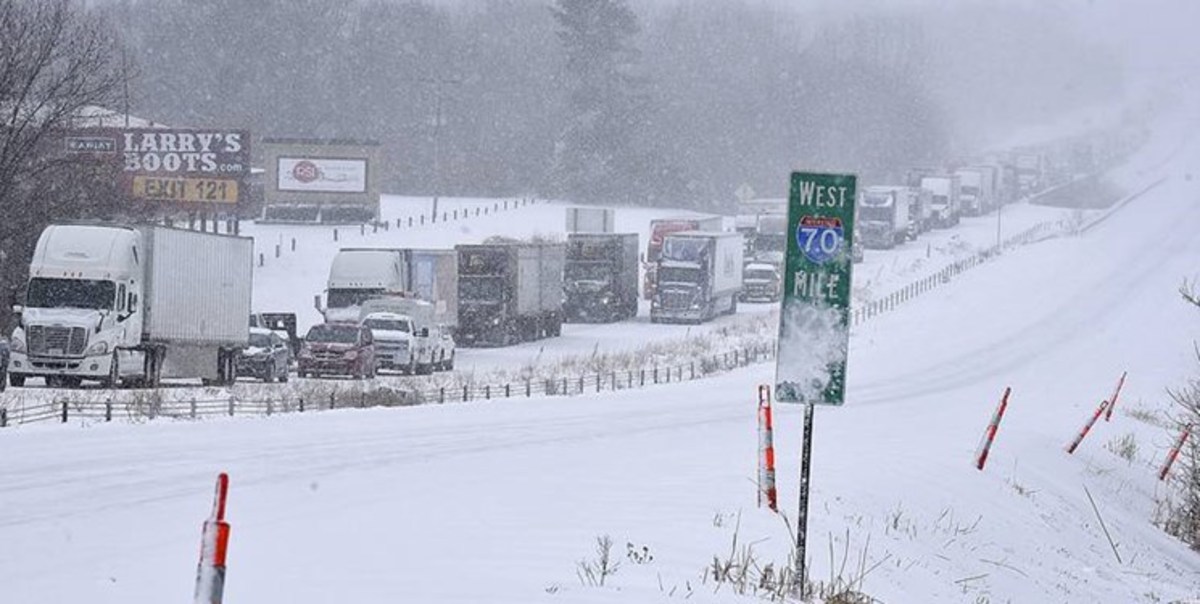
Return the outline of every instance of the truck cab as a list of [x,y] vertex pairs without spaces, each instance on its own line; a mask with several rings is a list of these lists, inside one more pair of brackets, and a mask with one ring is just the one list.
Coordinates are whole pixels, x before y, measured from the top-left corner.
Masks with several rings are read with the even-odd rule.
[[743,283],[743,243],[741,234],[710,232],[688,231],[668,235],[664,240],[655,275],[657,281],[651,307],[651,322],[677,321],[698,323],[709,320],[720,314],[732,314],[736,312],[737,302]]
[[960,221],[959,185],[957,176],[945,175],[922,177],[920,187],[929,192],[934,226],[938,228],[946,228],[957,225]]
[[142,299],[141,235],[137,230],[116,226],[84,225],[51,225],[44,230],[35,249],[23,306],[14,309],[20,313],[20,323],[12,334],[8,381],[15,386],[23,386],[28,377],[43,377],[52,386],[76,386],[86,379],[112,386],[120,380],[122,359],[132,364],[127,349],[140,343],[143,325]]
[[865,189],[859,201],[856,226],[862,243],[865,247],[890,249],[915,235],[910,216],[911,198],[906,187],[892,186],[873,186]]
[[746,302],[777,302],[781,299],[782,291],[782,277],[778,265],[769,263],[752,262],[744,266],[743,273],[743,287],[740,299]]

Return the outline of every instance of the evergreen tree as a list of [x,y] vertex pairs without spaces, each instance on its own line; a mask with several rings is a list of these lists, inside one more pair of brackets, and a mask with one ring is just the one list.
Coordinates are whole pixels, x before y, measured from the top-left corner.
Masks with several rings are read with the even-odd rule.
[[633,40],[640,30],[637,18],[624,0],[557,0],[552,11],[559,28],[558,34],[565,52],[565,77],[568,94],[566,124],[556,144],[556,163],[553,177],[554,193],[579,201],[643,203],[663,196],[671,172],[661,167],[659,159],[641,135],[647,127],[648,104],[643,81],[634,73],[640,57]]

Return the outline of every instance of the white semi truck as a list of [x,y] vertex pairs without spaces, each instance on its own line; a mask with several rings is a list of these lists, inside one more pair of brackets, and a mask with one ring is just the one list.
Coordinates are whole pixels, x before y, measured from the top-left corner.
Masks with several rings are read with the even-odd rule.
[[705,322],[721,314],[734,314],[743,285],[744,252],[743,237],[740,233],[723,233],[687,231],[667,235],[664,239],[655,274],[657,281],[651,307],[651,322]]
[[437,323],[444,325],[452,332],[457,327],[457,258],[455,250],[367,248],[344,248],[339,251],[331,264],[326,291],[327,296],[326,305],[322,306],[320,294],[314,297],[314,305],[327,322],[359,322],[363,317],[363,303],[373,299],[395,297],[415,297],[434,304]]
[[857,218],[857,227],[864,247],[890,249],[916,235],[912,221],[912,205],[913,198],[908,187],[898,186],[871,186],[866,188],[859,202]]
[[995,206],[995,169],[991,166],[981,166],[960,167],[955,173],[959,180],[959,198],[963,214],[969,216],[979,216],[987,213]]
[[922,176],[919,187],[929,192],[933,219],[933,225],[937,228],[945,228],[957,225],[960,220],[961,209],[959,198],[959,180],[957,175]]
[[21,321],[13,333],[9,375],[11,385],[22,386],[31,376],[45,379],[48,385],[72,387],[87,379],[112,387],[123,383],[157,386],[161,378],[199,378],[211,383],[231,383],[236,377],[237,354],[248,344],[252,281],[253,239],[178,229],[157,225],[97,224],[53,224],[42,232],[34,252],[23,306],[16,307]]

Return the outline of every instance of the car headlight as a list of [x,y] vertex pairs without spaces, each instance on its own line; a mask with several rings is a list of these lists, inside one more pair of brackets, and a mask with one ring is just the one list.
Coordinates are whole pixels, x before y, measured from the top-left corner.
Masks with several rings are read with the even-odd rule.
[[352,350],[345,352],[344,357],[349,360],[354,360],[356,359],[358,355],[357,351],[353,350]]
[[98,356],[107,354],[109,350],[109,344],[105,341],[100,341],[94,343],[88,347],[85,353],[85,356]]
[[26,352],[26,345],[23,339],[17,338],[13,338],[11,341],[11,352],[24,353]]

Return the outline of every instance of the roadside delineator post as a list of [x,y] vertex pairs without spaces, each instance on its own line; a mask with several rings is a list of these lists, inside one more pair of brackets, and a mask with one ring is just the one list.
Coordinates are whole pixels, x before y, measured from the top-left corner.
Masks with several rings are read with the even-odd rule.
[[767,507],[777,512],[777,495],[775,475],[775,458],[773,444],[773,429],[770,386],[761,384],[758,388],[759,459],[758,478],[758,506],[762,508],[765,500]]
[[1073,454],[1079,445],[1089,432],[1098,419],[1105,411],[1108,406],[1108,401],[1101,401],[1095,412],[1089,419],[1075,439],[1070,443],[1066,450],[1068,454]]
[[1165,480],[1172,466],[1189,436],[1192,428],[1192,424],[1187,424],[1184,428],[1179,437],[1169,452],[1165,461],[1159,473],[1159,481]]
[[1113,396],[1109,399],[1109,403],[1105,415],[1105,421],[1110,421],[1113,411],[1126,378],[1128,372],[1123,372],[1115,389]]
[[975,465],[978,470],[983,471],[992,445],[995,439],[999,426],[1008,404],[1009,397],[1011,393],[1011,387],[1006,387],[1002,398],[997,407],[978,447],[975,457]]
[[231,526],[224,519],[228,486],[228,474],[220,473],[217,478],[212,515],[203,525],[200,561],[198,565],[194,604],[222,604],[226,570],[226,555]]

